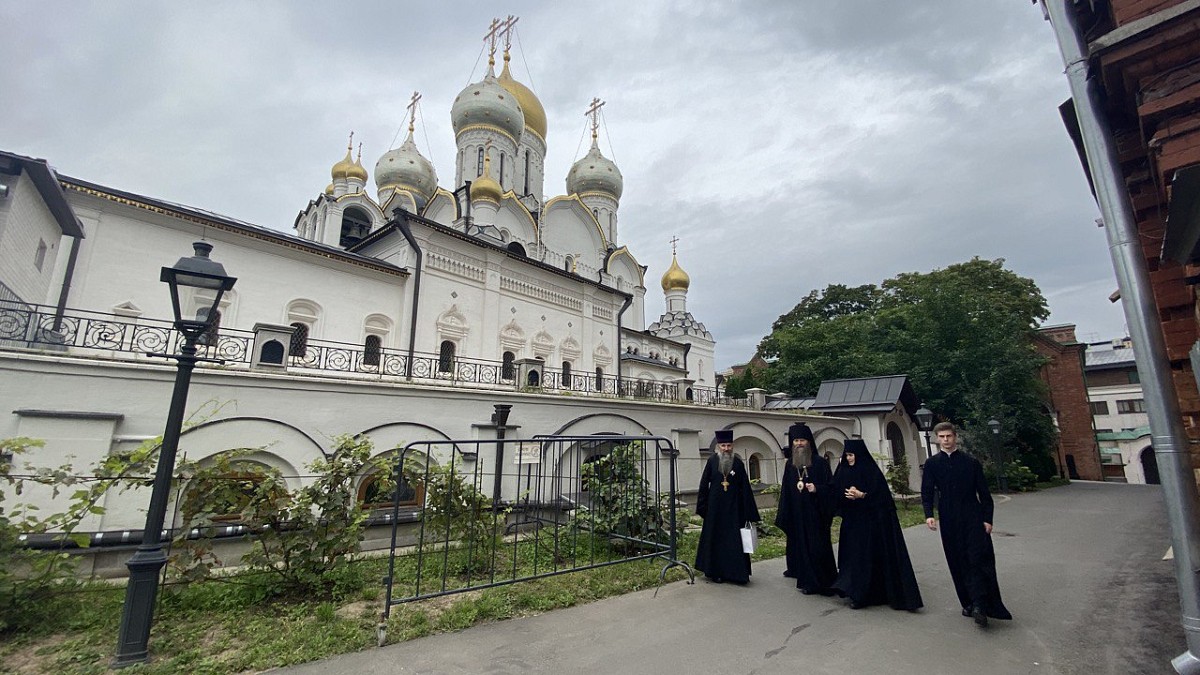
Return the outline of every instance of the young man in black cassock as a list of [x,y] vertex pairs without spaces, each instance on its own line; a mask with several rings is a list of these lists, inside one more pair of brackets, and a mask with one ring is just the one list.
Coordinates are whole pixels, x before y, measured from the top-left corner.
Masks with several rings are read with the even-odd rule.
[[783,452],[788,461],[784,469],[779,502],[775,523],[786,535],[786,576],[795,578],[797,587],[804,594],[818,593],[828,596],[837,572],[831,540],[831,523],[834,506],[832,476],[828,461],[816,452],[812,430],[805,423],[795,423],[788,429],[788,445]]
[[989,618],[1009,620],[1013,617],[1001,601],[995,565],[995,555],[991,538],[994,506],[980,462],[957,447],[957,434],[953,423],[943,422],[934,427],[941,451],[925,463],[923,472],[922,499],[927,526],[931,530],[939,530],[938,520],[934,518],[935,500],[940,520],[941,537],[948,566],[964,616],[972,617],[980,627],[986,626]]
[[839,511],[842,517],[838,560],[839,572],[833,587],[836,592],[848,598],[852,609],[858,609],[872,605],[887,604],[895,609],[913,611],[922,607],[922,600],[895,509],[894,501],[882,471],[861,439],[850,439],[845,442],[842,461],[834,478],[835,491],[840,499]]
[[733,454],[732,430],[725,429],[716,431],[716,452],[708,459],[701,477],[697,499],[697,512],[704,521],[697,550],[695,568],[717,583],[728,581],[739,584],[747,584],[751,571],[750,554],[744,553],[739,530],[748,522],[758,522],[760,518],[754,499],[748,474],[741,459]]

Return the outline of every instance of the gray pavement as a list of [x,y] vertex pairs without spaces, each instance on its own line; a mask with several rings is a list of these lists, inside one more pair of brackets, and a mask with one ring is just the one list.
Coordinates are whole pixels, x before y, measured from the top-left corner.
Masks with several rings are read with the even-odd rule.
[[782,574],[781,559],[756,564],[748,587],[678,582],[662,587],[657,597],[645,591],[528,618],[500,622],[333,658],[284,671],[290,673],[813,673],[1101,674],[1172,673],[1168,660],[1184,649],[1172,563],[1162,559],[1169,542],[1159,487],[1075,482],[1070,486],[1004,499],[997,504],[994,536],[1002,595],[1016,619],[981,629],[960,615],[937,535],[920,525],[904,532],[925,603],[923,611],[911,613],[876,607],[855,612],[836,599],[801,595]]

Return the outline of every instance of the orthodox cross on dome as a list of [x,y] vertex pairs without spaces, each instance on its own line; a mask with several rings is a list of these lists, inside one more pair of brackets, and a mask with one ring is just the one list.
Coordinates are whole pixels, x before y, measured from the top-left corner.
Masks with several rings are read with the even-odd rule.
[[672,247],[672,253],[673,257],[676,255],[677,243],[679,241],[678,237],[673,236],[670,240]]
[[494,18],[489,26],[489,30],[485,35],[483,39],[488,44],[489,54],[489,65],[494,65],[495,61],[494,56],[496,49],[497,38],[505,24],[498,18]]
[[352,151],[353,147],[353,139],[354,133],[355,132],[351,131],[349,136],[348,147],[347,146],[348,152]]
[[357,160],[360,164],[361,162],[361,151],[362,143],[360,142],[358,146],[357,156]]
[[501,28],[500,33],[504,39],[504,48],[505,54],[509,52],[511,48],[512,37],[513,29],[520,18],[510,14],[505,21],[501,23]]
[[415,117],[417,104],[422,97],[420,93],[416,91],[414,91],[411,98],[410,103],[406,106],[409,112],[409,129],[410,134],[414,131],[415,125]]
[[599,114],[600,110],[606,103],[595,96],[584,115],[591,118],[592,137],[594,141],[598,136],[599,118]]

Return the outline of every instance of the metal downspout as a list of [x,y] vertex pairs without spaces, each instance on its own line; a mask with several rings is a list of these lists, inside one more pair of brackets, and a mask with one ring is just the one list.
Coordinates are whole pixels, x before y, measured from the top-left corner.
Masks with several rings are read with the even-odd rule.
[[82,237],[73,237],[67,264],[55,314],[52,330],[56,332],[60,331],[67,303],[79,252]]
[[414,284],[411,315],[410,320],[410,333],[405,373],[406,378],[411,381],[412,377],[420,293],[420,287],[423,264],[423,252],[411,230],[408,218],[408,212],[398,207],[393,213],[393,220],[415,253],[415,263]]
[[631,305],[633,301],[633,294],[624,294],[625,298],[624,302],[617,316],[617,330],[616,379],[616,395],[622,396],[622,385],[623,381],[621,363],[621,344],[623,324],[623,314]]
[[1135,359],[1145,398],[1154,451],[1158,459],[1174,555],[1183,626],[1188,650],[1171,661],[1177,673],[1200,673],[1200,581],[1196,565],[1200,558],[1200,520],[1197,516],[1197,491],[1178,402],[1174,395],[1164,339],[1158,325],[1158,315],[1141,246],[1137,235],[1136,222],[1120,170],[1115,141],[1103,112],[1098,84],[1088,77],[1087,43],[1066,0],[1041,0],[1053,29],[1063,58],[1095,192],[1103,218],[1126,320],[1135,346]]

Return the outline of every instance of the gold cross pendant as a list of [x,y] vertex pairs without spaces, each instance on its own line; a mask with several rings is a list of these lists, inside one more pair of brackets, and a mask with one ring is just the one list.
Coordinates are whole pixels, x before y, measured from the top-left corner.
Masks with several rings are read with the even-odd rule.
[[721,484],[725,492],[726,491],[727,492],[730,484],[727,480],[723,480]]

